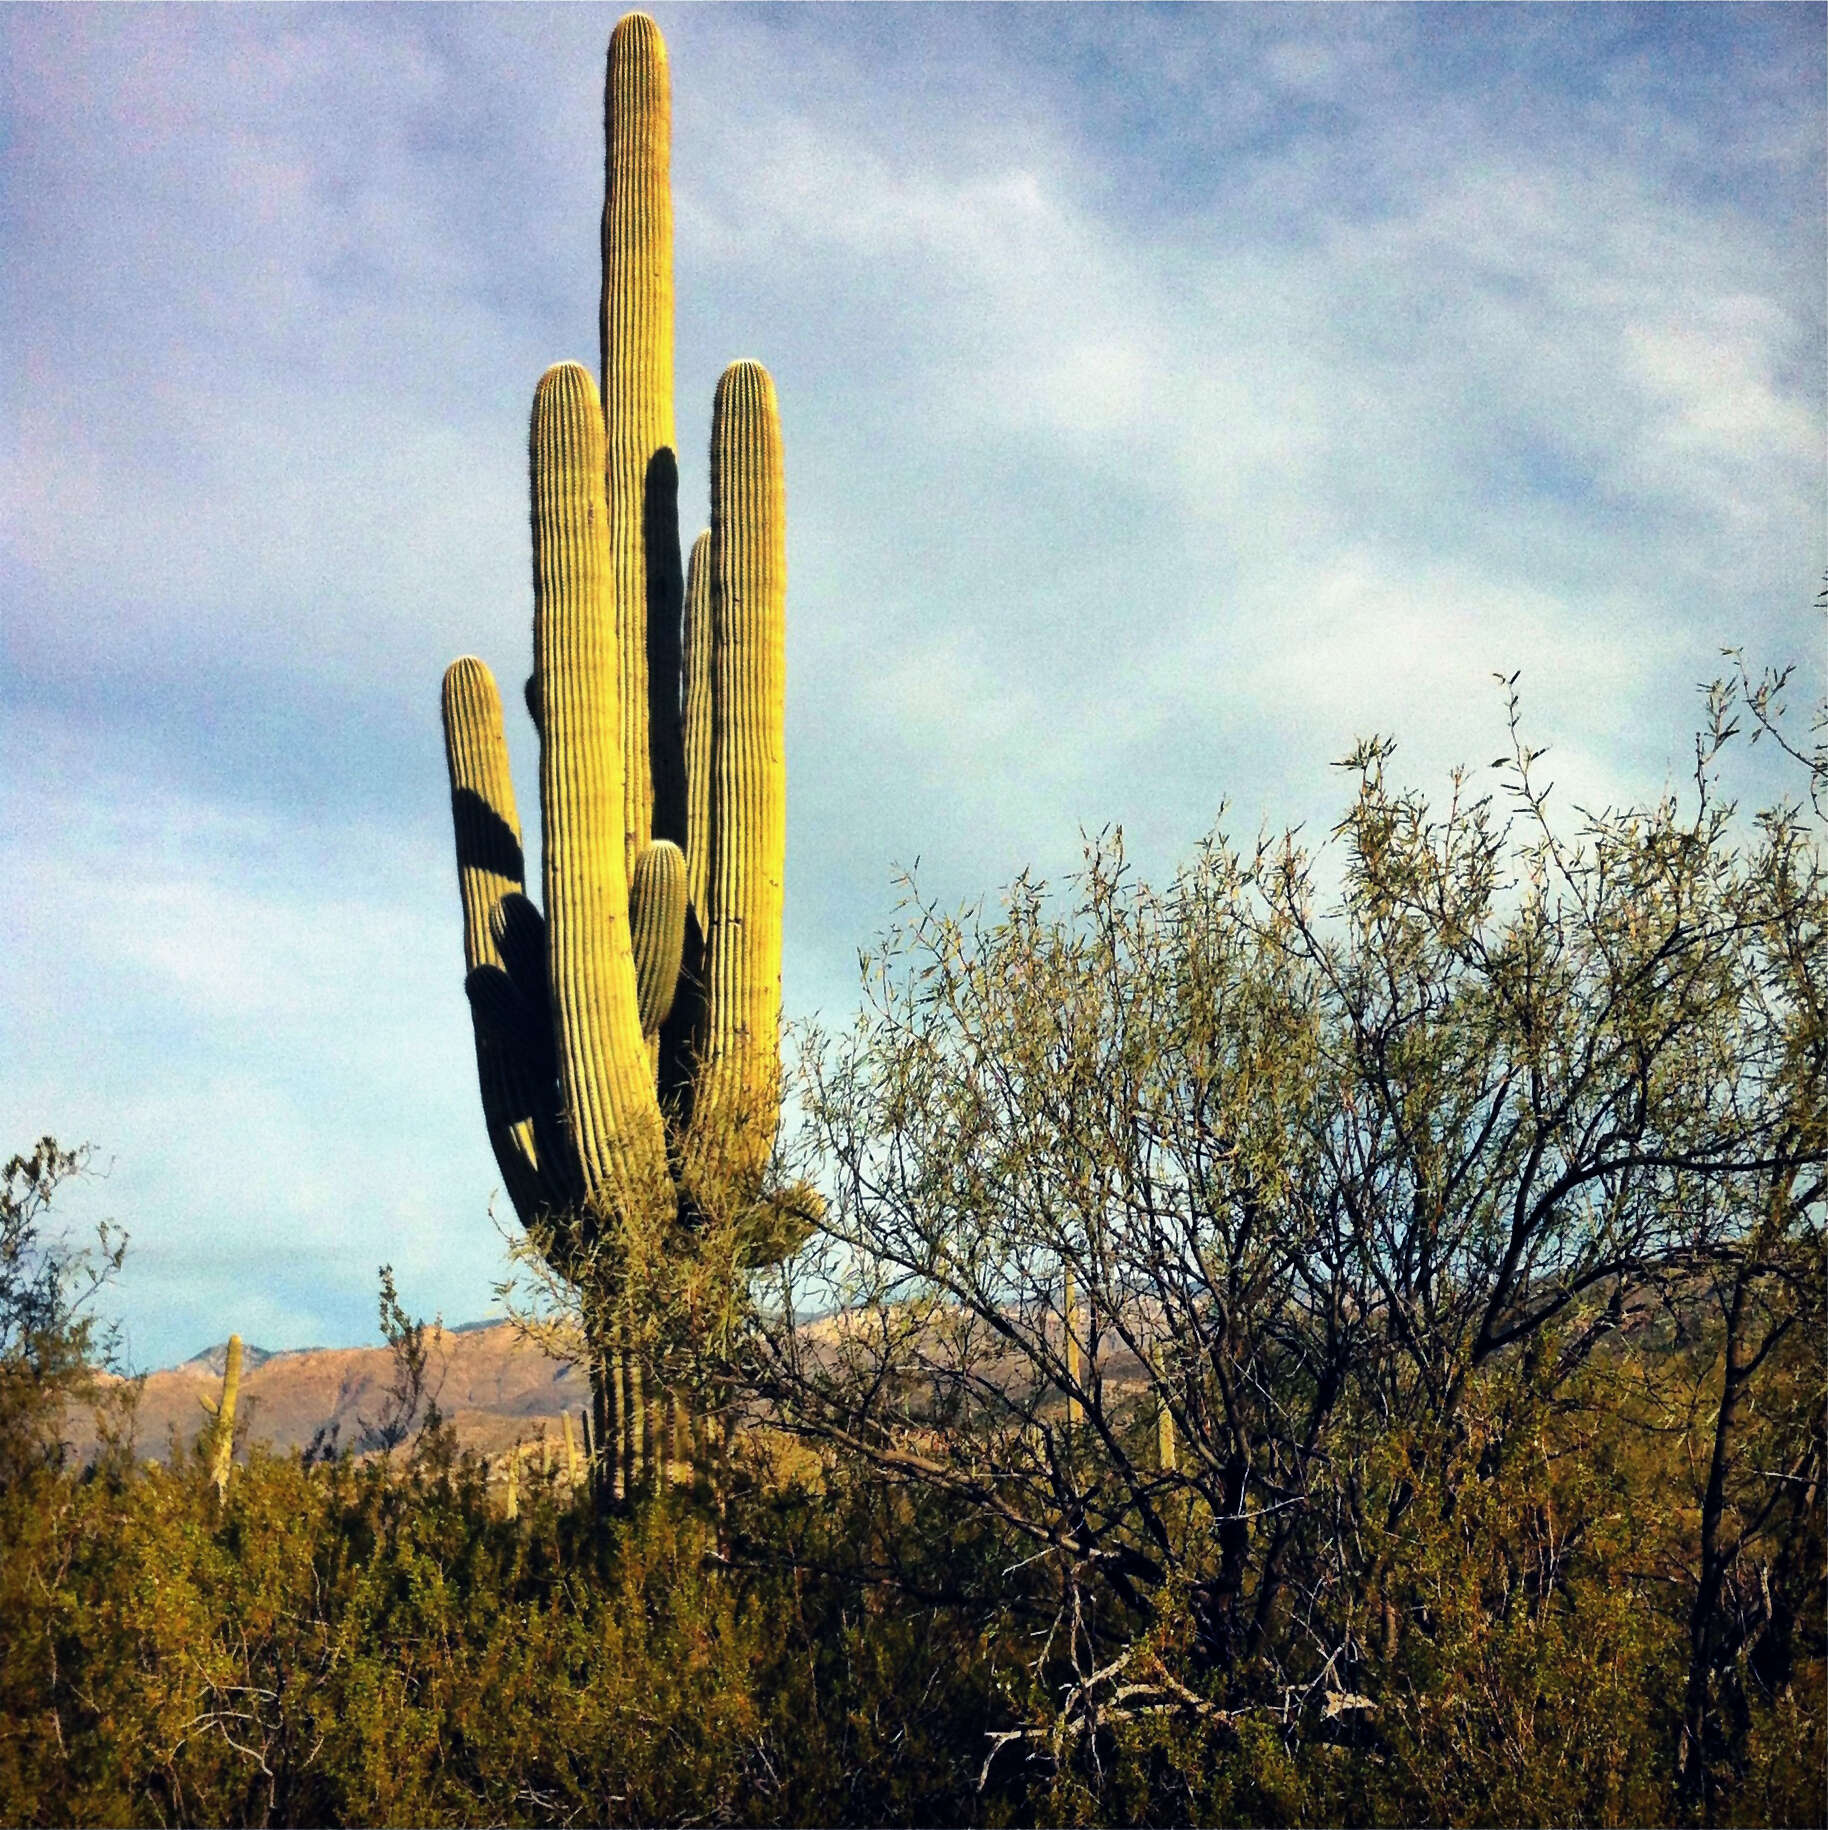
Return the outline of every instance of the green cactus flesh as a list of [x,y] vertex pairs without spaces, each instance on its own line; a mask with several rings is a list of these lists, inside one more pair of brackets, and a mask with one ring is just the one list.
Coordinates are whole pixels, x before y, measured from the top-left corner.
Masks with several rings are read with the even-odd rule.
[[676,844],[660,838],[643,850],[630,887],[630,914],[641,1024],[644,1034],[655,1035],[673,1007],[684,942],[687,895],[685,857]]
[[[611,35],[605,83],[606,181],[602,223],[601,378],[607,432],[606,481],[619,690],[623,709],[625,867],[631,875],[655,828],[655,775],[651,718],[648,670],[650,599],[655,628],[672,634],[671,678],[676,708],[680,598],[673,393],[673,293],[670,179],[670,79],[665,44],[653,20],[636,13],[621,20]],[[677,767],[665,771],[669,801],[678,802]],[[678,839],[676,813],[660,825],[661,835]],[[676,749],[679,717],[675,708],[665,738]]]
[[738,362],[725,370],[716,394],[711,455],[712,524],[708,559],[712,714],[709,827],[704,935],[709,1028],[689,1158],[701,1175],[708,1169],[757,1189],[778,1119],[778,1029],[785,836],[784,699],[785,507],[778,414],[772,380],[755,362]]
[[[549,1043],[530,1054],[490,1020],[488,1003],[478,1004],[477,980],[502,973],[501,912],[513,901],[538,917],[521,893],[524,864],[498,692],[487,666],[472,656],[453,661],[445,675],[442,704],[465,935],[466,988],[471,996],[480,1089],[487,1133],[511,1199],[524,1219],[566,1204],[572,1190],[556,1140]],[[549,1029],[543,1014],[545,975],[542,960],[536,980],[517,980],[537,1026]]]
[[217,1402],[204,1401],[213,1415],[211,1438],[211,1477],[220,1498],[225,1497],[233,1461],[235,1417],[240,1379],[243,1367],[243,1345],[239,1334],[231,1334],[227,1344],[221,1396]]

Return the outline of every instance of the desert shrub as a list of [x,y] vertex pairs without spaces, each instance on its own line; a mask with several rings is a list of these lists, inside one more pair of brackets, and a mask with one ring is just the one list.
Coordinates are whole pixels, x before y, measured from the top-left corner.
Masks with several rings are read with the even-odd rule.
[[254,1452],[219,1505],[200,1453],[182,1451],[172,1463],[50,1473],[5,1501],[5,1581],[0,1586],[0,1818],[7,1822],[304,1823],[951,1821],[982,1809],[975,1783],[990,1693],[985,1647],[955,1606],[902,1607],[857,1575],[854,1555],[868,1503],[830,1488],[738,1498],[722,1522],[681,1496],[661,1496],[605,1527],[554,1485],[534,1484],[516,1521],[499,1516],[476,1466],[443,1458],[316,1464]]

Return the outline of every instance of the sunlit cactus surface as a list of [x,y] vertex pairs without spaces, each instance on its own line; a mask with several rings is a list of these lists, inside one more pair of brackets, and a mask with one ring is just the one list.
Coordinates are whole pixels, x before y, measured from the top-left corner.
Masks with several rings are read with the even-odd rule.
[[[665,44],[651,19],[632,13],[611,34],[605,97],[607,187],[602,223],[601,385],[578,363],[555,364],[535,389],[530,436],[534,670],[525,697],[540,738],[541,910],[529,899],[499,691],[486,665],[466,655],[446,671],[443,702],[471,1010],[485,1125],[515,1211],[559,1274],[583,1285],[631,1262],[618,1243],[721,1223],[738,1228],[750,1262],[791,1249],[804,1232],[809,1197],[767,1185],[780,1099],[779,1024],[785,813],[784,723],[785,501],[777,403],[772,379],[756,362],[734,362],[719,381],[712,412],[710,529],[694,545],[689,591],[681,563],[674,440],[670,84]],[[652,1431],[626,1349],[594,1342],[595,1430],[624,1477]]]

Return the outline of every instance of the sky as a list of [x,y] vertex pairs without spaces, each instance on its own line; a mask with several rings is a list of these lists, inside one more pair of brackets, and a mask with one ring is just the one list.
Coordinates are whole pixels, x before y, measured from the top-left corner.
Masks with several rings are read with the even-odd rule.
[[[704,504],[711,390],[730,359],[765,361],[781,396],[789,507],[787,1015],[842,1023],[858,1001],[857,955],[892,918],[904,867],[941,903],[990,896],[1026,867],[1057,882],[1108,824],[1148,876],[1168,876],[1212,827],[1330,830],[1349,790],[1334,764],[1365,734],[1396,736],[1398,777],[1432,794],[1505,748],[1505,674],[1564,805],[1639,801],[1681,781],[1721,645],[1798,668],[1803,697],[1822,696],[1825,449],[1825,27],[1822,5],[1543,6],[657,7],[672,63],[681,503]],[[139,1367],[170,1364],[235,1331],[268,1349],[373,1340],[377,1265],[391,1262],[408,1309],[458,1322],[491,1314],[505,1256],[477,1098],[437,704],[444,664],[468,651],[517,684],[531,658],[525,426],[535,380],[552,360],[595,360],[603,48],[618,12],[583,7],[11,7],[0,10],[0,1119],[0,1151],[91,1141],[98,1174],[58,1204],[74,1228],[111,1216],[132,1238],[110,1308]],[[509,715],[523,817],[537,807],[533,731]]]

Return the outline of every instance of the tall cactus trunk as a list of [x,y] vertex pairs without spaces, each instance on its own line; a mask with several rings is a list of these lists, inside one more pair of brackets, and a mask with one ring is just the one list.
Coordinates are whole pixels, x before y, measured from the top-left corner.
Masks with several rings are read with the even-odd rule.
[[[671,78],[664,41],[652,19],[633,13],[619,22],[611,36],[605,80],[605,195],[601,233],[600,374],[607,435],[605,472],[624,764],[623,824],[627,873],[631,875],[654,834],[681,842],[683,796],[679,779],[677,688],[681,589],[674,418],[674,300],[670,179]],[[649,642],[658,641],[662,665],[671,654],[671,718],[661,715],[668,699],[658,670],[650,677]],[[657,737],[663,767],[655,769]]]

